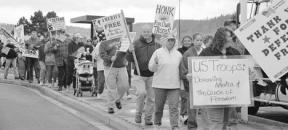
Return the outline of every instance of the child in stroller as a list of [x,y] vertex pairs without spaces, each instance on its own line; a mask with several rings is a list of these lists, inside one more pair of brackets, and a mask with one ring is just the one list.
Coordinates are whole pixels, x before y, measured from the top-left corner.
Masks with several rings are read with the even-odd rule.
[[90,91],[93,97],[95,95],[96,97],[96,92],[94,82],[93,69],[92,55],[88,53],[84,52],[83,52],[81,53],[80,53],[79,57],[74,60],[75,68],[75,72],[76,86],[74,90],[74,96],[76,93],[76,96],[83,96],[83,91]]

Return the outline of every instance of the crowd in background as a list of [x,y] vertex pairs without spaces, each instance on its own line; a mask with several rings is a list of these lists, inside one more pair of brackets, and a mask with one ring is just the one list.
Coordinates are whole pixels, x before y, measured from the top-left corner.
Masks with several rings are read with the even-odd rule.
[[[135,68],[133,79],[131,85],[136,88],[136,108],[135,123],[142,123],[142,113],[145,113],[144,117],[145,125],[151,125],[160,126],[162,121],[164,105],[167,99],[169,108],[170,123],[173,130],[179,129],[179,118],[183,119],[188,128],[196,128],[198,124],[196,118],[200,110],[202,118],[203,118],[212,125],[217,128],[226,123],[231,123],[231,119],[236,119],[235,113],[237,113],[235,108],[213,108],[197,110],[198,109],[190,109],[189,84],[188,80],[189,78],[187,57],[194,56],[211,56],[234,55],[240,55],[239,51],[232,47],[235,43],[233,32],[236,28],[236,21],[225,21],[225,26],[218,29],[214,36],[197,33],[191,35],[184,36],[181,40],[177,40],[175,36],[171,34],[166,36],[158,43],[151,31],[153,28],[148,25],[143,26],[140,38],[134,41],[129,48],[127,52],[118,52],[117,41],[110,44],[105,44],[96,38],[91,40],[83,38],[78,34],[71,36],[62,31],[58,31],[51,34],[38,35],[36,31],[32,32],[30,39],[25,42],[26,49],[31,50],[39,50],[39,58],[23,57],[20,50],[10,43],[1,46],[2,53],[0,57],[5,57],[5,71],[4,78],[7,78],[8,70],[11,65],[14,71],[15,79],[27,80],[31,83],[36,81],[42,86],[48,84],[48,87],[58,86],[58,90],[66,89],[72,86],[75,90],[74,63],[75,56],[79,58],[83,57],[87,60],[94,62],[94,73],[95,86],[98,94],[102,94],[106,84],[107,89],[108,113],[114,113],[114,107],[122,109],[121,99],[128,90],[130,86],[127,70],[128,62],[134,62],[132,51],[135,52],[140,71],[140,74]],[[79,55],[79,48],[83,48],[85,50]],[[154,121],[151,120],[154,115]]]

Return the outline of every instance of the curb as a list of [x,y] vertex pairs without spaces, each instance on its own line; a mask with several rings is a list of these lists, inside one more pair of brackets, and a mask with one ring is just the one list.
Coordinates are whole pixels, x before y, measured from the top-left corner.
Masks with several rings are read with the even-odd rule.
[[145,129],[141,126],[136,125],[125,120],[119,117],[109,114],[105,111],[102,110],[98,108],[94,105],[93,106],[89,103],[85,101],[76,98],[72,98],[65,95],[57,92],[45,87],[39,87],[38,85],[24,82],[21,81],[9,80],[0,79],[0,83],[12,84],[34,89],[38,91],[42,94],[60,102],[78,111],[87,115],[93,119],[94,119],[103,123],[106,125],[118,130],[130,130],[128,129],[137,130],[143,130]]
[[[97,120],[105,124],[106,125],[118,130],[130,130],[128,129],[137,130],[143,130],[146,129],[142,126],[136,125],[121,118],[107,113],[107,112],[102,110],[98,107],[88,102],[75,97],[69,97],[66,95],[55,91],[45,87],[40,87],[37,85],[22,81],[8,80],[0,79],[0,83],[10,84],[17,85],[37,90],[42,94],[49,97],[54,99],[82,113],[84,113],[93,119]],[[251,115],[248,115],[248,123],[251,122],[260,123],[268,125],[275,125],[283,127],[288,128],[288,124],[283,123],[281,122],[263,118]]]

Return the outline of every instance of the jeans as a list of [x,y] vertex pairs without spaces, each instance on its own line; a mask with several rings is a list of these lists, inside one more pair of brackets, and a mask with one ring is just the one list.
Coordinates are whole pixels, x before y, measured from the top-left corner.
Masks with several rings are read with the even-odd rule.
[[154,111],[154,92],[152,87],[152,83],[153,77],[147,77],[135,76],[135,77],[132,81],[132,85],[135,86],[136,90],[136,97],[137,95],[136,104],[136,116],[142,116],[143,108],[145,112],[145,120],[150,120],[152,119],[152,115]]
[[40,69],[38,61],[38,59],[34,58],[26,57],[27,69],[27,80],[32,81],[33,81],[33,68],[35,72],[35,74],[37,79],[39,80],[40,74]]
[[97,82],[98,86],[97,84],[97,88],[96,91],[97,89],[97,93],[102,94],[105,86],[105,81],[104,70],[100,70],[102,71],[97,71]]
[[187,109],[186,107],[188,114],[188,119],[187,124],[189,130],[189,128],[193,128],[197,127],[197,109],[191,109],[190,106],[190,97],[189,92],[185,92],[188,97],[187,100]]
[[59,88],[63,88],[61,87],[67,88],[68,83],[67,85],[67,78],[68,80],[67,76],[68,78],[67,72],[69,71],[66,63],[64,61],[62,66],[58,66],[58,84]]
[[116,102],[117,102],[121,100],[124,95],[128,90],[129,89],[128,76],[126,67],[119,68],[109,67],[105,67],[104,72],[105,77],[106,81],[107,89],[108,93],[107,98],[108,100],[107,104],[108,108],[114,108],[115,101]]
[[12,63],[12,65],[14,73],[14,77],[17,78],[19,77],[18,71],[16,63],[16,58],[12,58],[14,59],[6,59],[5,67],[4,78],[7,79],[8,73],[8,71]]
[[40,69],[40,82],[45,83],[46,81],[46,71],[47,73],[46,68],[45,62],[41,61],[39,61]]
[[19,57],[17,58],[18,62],[17,63],[19,64],[17,64],[19,75],[19,79],[20,77],[23,81],[25,78],[25,74],[26,70],[25,59],[24,57]]
[[178,108],[180,92],[180,89],[166,89],[154,88],[155,100],[155,111],[154,124],[157,125],[161,125],[163,114],[164,107],[166,100],[168,100],[169,110],[170,124],[172,128],[176,128],[180,126],[178,124],[179,116],[179,112]]
[[[48,83],[50,83],[51,85],[52,81],[54,84],[56,81],[54,78],[56,71],[57,73],[57,69],[56,65],[49,65],[45,66],[47,67],[47,77]],[[51,80],[53,79],[53,81]]]
[[74,57],[73,56],[69,56],[67,60],[67,69],[68,69],[67,73],[67,77],[66,82],[67,80],[67,85],[71,85],[69,84],[73,83],[73,88],[75,88],[76,84],[76,78],[72,75],[74,75]]
[[182,116],[187,115],[187,107],[188,109],[187,103],[189,103],[188,100],[189,96],[187,92],[184,90],[180,90],[181,103],[180,110],[180,115]]

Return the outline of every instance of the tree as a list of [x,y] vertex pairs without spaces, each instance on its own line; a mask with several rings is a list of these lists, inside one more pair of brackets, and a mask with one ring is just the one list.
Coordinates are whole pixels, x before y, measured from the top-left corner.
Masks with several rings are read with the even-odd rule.
[[32,30],[31,25],[31,24],[25,17],[21,17],[18,21],[17,26],[22,25],[24,26],[24,33],[25,35],[30,34]]
[[44,34],[42,33],[47,32],[47,27],[45,25],[45,19],[41,10],[34,12],[34,16],[31,16],[30,18],[31,22],[31,26],[33,30],[33,31],[37,31],[39,33]]
[[57,16],[56,12],[52,11],[51,11],[47,13],[45,17],[46,19],[53,18],[57,17]]

